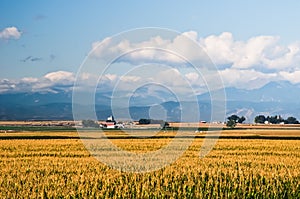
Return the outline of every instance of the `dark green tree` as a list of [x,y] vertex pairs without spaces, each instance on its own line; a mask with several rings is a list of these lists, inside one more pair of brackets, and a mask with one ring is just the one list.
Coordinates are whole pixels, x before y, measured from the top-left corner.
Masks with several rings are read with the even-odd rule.
[[288,117],[284,122],[287,124],[299,124],[299,121],[294,117]]
[[237,123],[243,123],[246,119],[244,116],[240,117],[237,115],[232,115],[227,118],[227,122],[226,123],[227,127],[233,128],[235,127]]
[[236,125],[236,121],[234,120],[229,120],[226,122],[226,126],[230,128],[234,128]]
[[242,123],[247,119],[243,116],[239,118],[237,122],[240,123]]
[[148,119],[143,119],[145,118],[139,120],[139,124],[162,124],[165,122],[162,120]]
[[267,118],[263,115],[259,115],[255,117],[254,122],[256,123],[260,123],[261,124],[265,123],[266,119]]
[[279,116],[275,115],[276,116],[267,116],[266,121],[267,121],[272,124],[278,124],[285,121],[284,120],[279,114]]
[[240,117],[237,115],[232,115],[227,118],[226,126],[232,128],[234,128],[235,127],[237,123],[243,123],[246,119],[244,116]]
[[226,119],[231,120],[232,120],[236,122],[239,122],[237,121],[241,118],[240,117],[236,115],[232,115],[230,116]]
[[140,119],[139,122],[139,124],[150,124],[151,122],[151,120],[149,119]]

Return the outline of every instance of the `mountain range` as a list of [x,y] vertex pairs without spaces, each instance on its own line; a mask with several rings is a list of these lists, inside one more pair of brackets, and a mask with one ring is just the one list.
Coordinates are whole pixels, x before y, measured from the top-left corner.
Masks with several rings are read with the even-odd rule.
[[[283,81],[281,82],[271,82],[260,88],[251,90],[232,88],[225,88],[226,98],[226,115],[236,114],[247,118],[246,123],[252,123],[255,116],[259,114],[270,115],[280,115],[283,117],[293,116],[300,119],[300,87],[298,84],[293,84]],[[182,106],[187,107],[188,115],[196,114],[194,107],[198,105],[200,112],[200,120],[211,121],[211,106],[210,93],[205,93],[197,96],[198,102],[185,101],[180,103],[173,99],[168,93],[160,92],[155,95],[149,96],[137,96],[131,99],[129,103],[129,109],[121,105],[111,110],[111,92],[100,92],[95,95],[95,108],[98,119],[103,120],[113,113],[119,116],[115,118],[137,120],[141,118],[148,118],[153,116],[153,110],[163,110],[167,121],[192,121],[193,117],[181,119],[181,110]],[[38,92],[16,93],[4,93],[0,94],[0,120],[73,120],[72,107],[72,92],[59,91],[57,92]],[[78,104],[84,112],[88,105]],[[82,119],[88,119],[82,113]],[[157,117],[163,117],[158,114]]]

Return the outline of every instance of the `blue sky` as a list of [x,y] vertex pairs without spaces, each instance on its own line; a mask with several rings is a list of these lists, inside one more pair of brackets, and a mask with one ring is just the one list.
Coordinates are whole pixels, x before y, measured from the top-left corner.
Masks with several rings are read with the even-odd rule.
[[[237,45],[239,41],[246,42],[251,38],[268,35],[272,41],[264,49],[268,50],[283,46],[283,54],[291,43],[296,45],[300,40],[300,1],[273,1],[269,0],[261,1],[235,1],[231,0],[225,1],[162,1],[78,1],[64,0],[39,1],[28,0],[24,1],[2,0],[0,4],[0,35],[0,79],[16,80],[24,78],[40,78],[50,73],[53,77],[55,71],[64,71],[70,73],[59,73],[63,76],[71,73],[75,74],[83,60],[91,49],[93,43],[120,32],[135,28],[148,27],[159,27],[171,29],[182,32],[196,31],[198,39],[207,38],[212,35],[219,36],[226,32],[230,33]],[[220,60],[220,65],[232,65],[221,72],[225,76],[233,70],[239,74],[241,80],[245,74],[261,75],[261,85],[254,85],[253,87],[260,86],[268,81],[277,80],[287,80],[297,84],[296,78],[300,75],[300,67],[294,67],[298,56],[288,63],[286,68],[280,68],[270,59],[259,67],[260,60],[251,65],[243,63],[235,59],[222,60],[219,55],[214,56],[212,51],[212,59]],[[8,27],[15,27],[20,35],[11,35],[6,38],[4,32]],[[238,78],[235,82],[227,82],[229,86],[235,86],[241,83]],[[235,67],[240,63],[242,67]],[[211,43],[207,43],[208,49]],[[226,38],[231,36],[225,34]],[[273,41],[273,37],[278,39]]]

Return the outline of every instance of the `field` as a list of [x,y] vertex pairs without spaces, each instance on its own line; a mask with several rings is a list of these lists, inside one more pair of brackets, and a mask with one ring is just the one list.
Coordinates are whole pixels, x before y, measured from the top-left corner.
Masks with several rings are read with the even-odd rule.
[[[83,145],[76,132],[56,131],[28,131],[24,132],[0,133],[0,198],[7,198],[300,198],[300,129],[286,129],[278,128],[276,129],[241,129],[224,131],[213,150],[204,158],[199,158],[199,152],[204,139],[200,133],[185,153],[174,163],[159,170],[145,173],[133,173],[114,170],[93,158]],[[129,138],[123,132],[106,132],[114,144],[121,148],[131,152],[142,153],[156,150],[168,144],[172,139],[174,132],[161,132],[151,138]]]

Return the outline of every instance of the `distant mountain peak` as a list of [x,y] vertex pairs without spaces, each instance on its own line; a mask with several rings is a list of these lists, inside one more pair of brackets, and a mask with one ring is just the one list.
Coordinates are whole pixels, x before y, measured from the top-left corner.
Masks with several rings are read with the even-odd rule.
[[262,87],[259,89],[275,89],[273,88],[280,89],[293,87],[295,86],[288,81],[272,81],[266,84]]

